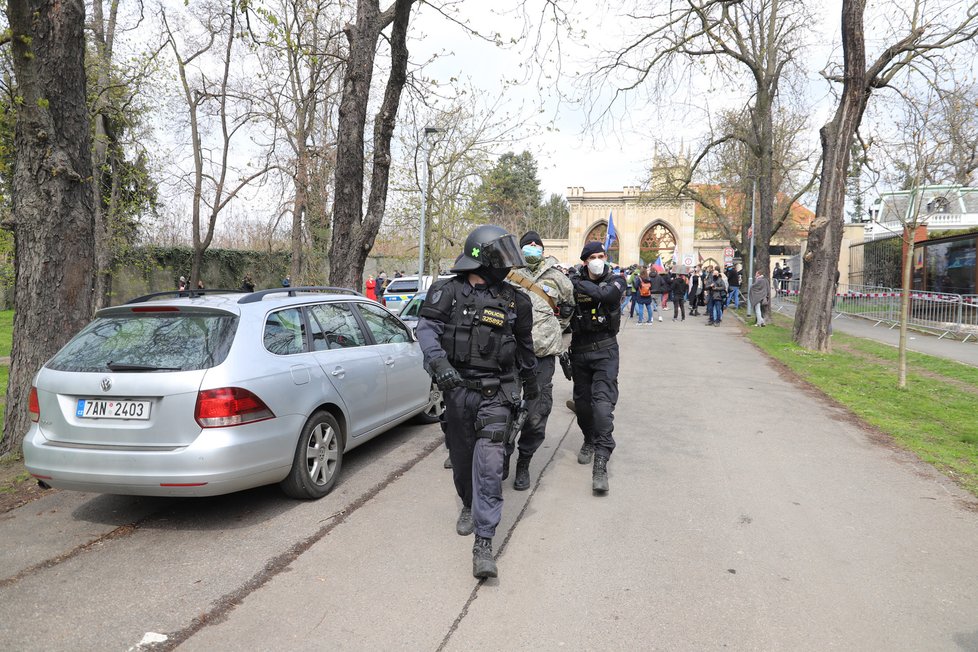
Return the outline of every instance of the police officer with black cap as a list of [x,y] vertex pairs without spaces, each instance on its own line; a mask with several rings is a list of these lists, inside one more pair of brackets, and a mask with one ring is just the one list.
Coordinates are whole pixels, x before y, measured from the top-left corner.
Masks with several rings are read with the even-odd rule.
[[613,435],[613,411],[618,399],[619,349],[616,336],[620,326],[620,304],[626,290],[626,282],[622,276],[614,274],[607,263],[604,247],[600,242],[588,242],[582,250],[581,259],[584,264],[572,269],[570,278],[574,286],[575,311],[571,321],[572,334],[570,353],[573,372],[573,395],[577,420],[584,436],[584,442],[577,457],[580,464],[592,463],[592,491],[602,495],[609,490],[607,464],[615,446]]
[[538,396],[532,335],[532,306],[529,298],[504,281],[511,268],[526,264],[515,237],[496,225],[482,225],[471,231],[465,242],[463,253],[451,271],[456,275],[432,285],[420,310],[417,334],[428,370],[446,397],[445,423],[456,491],[464,503],[455,528],[459,535],[475,534],[473,553],[473,575],[478,578],[497,577],[497,569],[492,550],[492,539],[501,516],[505,440],[521,397],[529,402]]

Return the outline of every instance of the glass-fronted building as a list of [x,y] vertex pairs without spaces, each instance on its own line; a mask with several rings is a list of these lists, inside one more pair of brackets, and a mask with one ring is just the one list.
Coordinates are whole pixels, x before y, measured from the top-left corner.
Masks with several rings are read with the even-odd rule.
[[915,245],[913,277],[913,288],[919,290],[968,295],[976,294],[978,283],[978,267],[976,267],[976,251],[978,251],[978,233],[963,234],[920,242]]

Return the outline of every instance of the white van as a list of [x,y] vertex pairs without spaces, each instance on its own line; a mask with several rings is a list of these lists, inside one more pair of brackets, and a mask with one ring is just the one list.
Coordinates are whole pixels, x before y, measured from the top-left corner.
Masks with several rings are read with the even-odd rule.
[[[418,285],[418,276],[414,275],[391,279],[386,288],[383,295],[384,303],[394,314],[398,314],[410,301],[419,290]],[[422,279],[421,290],[427,290],[433,282],[433,276],[425,275]],[[451,278],[451,274],[437,277],[438,279]]]

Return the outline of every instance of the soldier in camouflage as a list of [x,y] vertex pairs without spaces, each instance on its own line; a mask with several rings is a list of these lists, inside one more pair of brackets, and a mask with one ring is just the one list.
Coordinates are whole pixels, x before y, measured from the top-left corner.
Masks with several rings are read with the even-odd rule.
[[545,256],[541,236],[536,231],[529,231],[519,240],[527,266],[511,270],[509,281],[520,288],[532,302],[533,314],[532,332],[534,352],[537,359],[536,376],[540,394],[538,398],[527,402],[529,414],[516,443],[509,443],[504,468],[504,478],[508,474],[510,457],[517,448],[519,452],[513,488],[520,491],[529,489],[530,481],[529,467],[532,456],[544,442],[547,421],[553,405],[552,388],[557,356],[566,350],[562,334],[569,325],[574,305],[574,288],[567,276],[557,267],[557,258]]

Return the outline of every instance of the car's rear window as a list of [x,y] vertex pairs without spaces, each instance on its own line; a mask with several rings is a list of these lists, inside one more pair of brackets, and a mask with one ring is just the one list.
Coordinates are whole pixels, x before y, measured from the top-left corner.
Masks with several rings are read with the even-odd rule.
[[109,363],[117,367],[133,366],[133,371],[172,370],[196,370],[210,368],[224,361],[232,343],[238,320],[237,316],[217,313],[172,313],[116,315],[98,318],[87,326],[47,363],[48,368],[61,371],[110,372]]
[[385,293],[393,293],[391,294],[416,292],[418,288],[417,285],[417,280],[404,281],[400,280],[395,280],[390,283],[385,290]]

